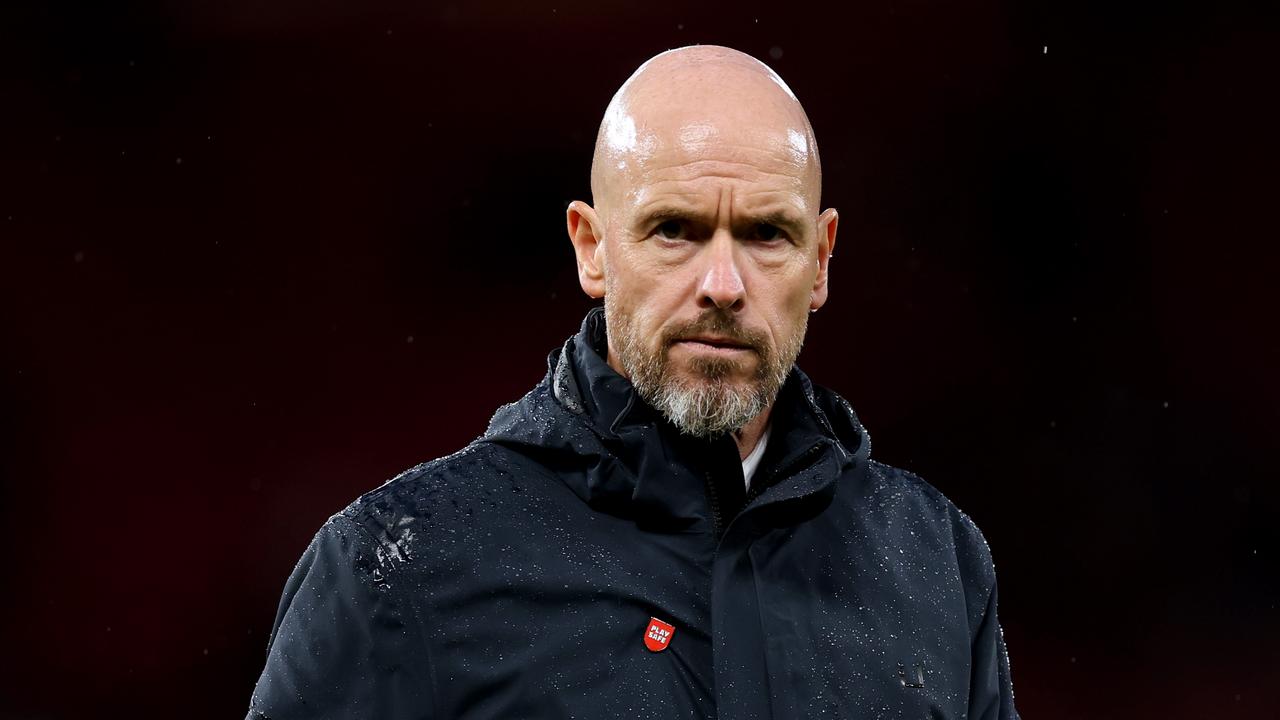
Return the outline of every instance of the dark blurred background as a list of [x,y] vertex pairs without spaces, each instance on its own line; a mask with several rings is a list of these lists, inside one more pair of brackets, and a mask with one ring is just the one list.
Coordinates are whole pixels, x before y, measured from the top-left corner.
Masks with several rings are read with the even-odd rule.
[[594,129],[613,90],[652,53],[693,42],[732,45],[772,64],[805,103],[820,140],[827,204],[842,210],[830,304],[814,317],[801,366],[850,400],[872,433],[876,458],[920,473],[978,521],[994,549],[1018,708],[1030,718],[1277,718],[1280,569],[1280,405],[1276,219],[1277,35],[1269,18],[1239,3],[873,2],[821,9],[796,3],[598,4],[564,0],[489,3],[337,2],[70,2],[6,3],[0,24],[0,543],[5,557],[0,619],[0,718],[243,716],[285,578],[316,528],[349,501],[410,465],[454,451],[481,432],[496,406],[519,397],[543,376],[546,352],[574,331],[590,303],[578,288],[562,213],[570,199],[586,199]]

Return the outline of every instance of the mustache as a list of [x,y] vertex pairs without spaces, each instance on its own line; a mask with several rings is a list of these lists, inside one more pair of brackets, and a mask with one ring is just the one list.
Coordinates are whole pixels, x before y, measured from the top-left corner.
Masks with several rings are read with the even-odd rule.
[[693,321],[669,329],[664,333],[663,346],[668,348],[676,342],[704,335],[710,335],[728,338],[734,342],[750,348],[762,355],[766,354],[769,342],[763,333],[744,327],[734,319],[732,315],[718,308],[707,311]]

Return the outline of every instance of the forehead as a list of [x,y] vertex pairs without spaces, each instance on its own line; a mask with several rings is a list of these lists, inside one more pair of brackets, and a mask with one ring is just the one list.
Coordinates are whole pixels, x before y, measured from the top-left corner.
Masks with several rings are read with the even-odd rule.
[[811,158],[811,144],[807,133],[783,123],[734,122],[734,118],[666,118],[655,125],[638,127],[630,148],[613,156],[617,197],[632,208],[667,196],[716,196],[727,190],[743,201],[789,202],[809,210],[815,171]]

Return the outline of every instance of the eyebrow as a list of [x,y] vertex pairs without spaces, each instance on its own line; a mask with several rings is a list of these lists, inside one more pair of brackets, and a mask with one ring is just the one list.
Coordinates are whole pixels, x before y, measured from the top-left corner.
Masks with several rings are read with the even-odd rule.
[[[746,221],[737,223],[740,227],[744,225],[770,224],[788,231],[795,237],[803,236],[807,224],[797,215],[789,210],[771,210],[757,215],[746,213]],[[671,220],[691,219],[700,220],[705,218],[704,214],[693,208],[669,205],[660,205],[641,213],[637,221],[637,226],[647,228]]]
[[800,217],[793,213],[785,210],[776,210],[754,217],[754,223],[769,224],[787,230],[797,237],[803,235],[807,225]]
[[652,208],[642,213],[637,220],[637,225],[641,227],[647,227],[671,220],[695,217],[701,214],[691,208],[687,208],[664,205]]

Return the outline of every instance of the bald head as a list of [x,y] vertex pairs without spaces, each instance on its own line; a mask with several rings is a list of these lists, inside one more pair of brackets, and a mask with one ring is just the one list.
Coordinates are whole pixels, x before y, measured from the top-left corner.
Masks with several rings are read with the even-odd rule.
[[798,188],[816,212],[821,194],[821,172],[815,136],[804,110],[784,81],[770,67],[750,56],[730,48],[709,45],[678,48],[657,55],[639,67],[611,99],[598,132],[592,166],[591,187],[596,209],[606,216],[610,208],[643,185],[656,158],[663,167],[675,162],[692,163],[713,156],[750,164],[762,157],[781,161],[803,186]]

